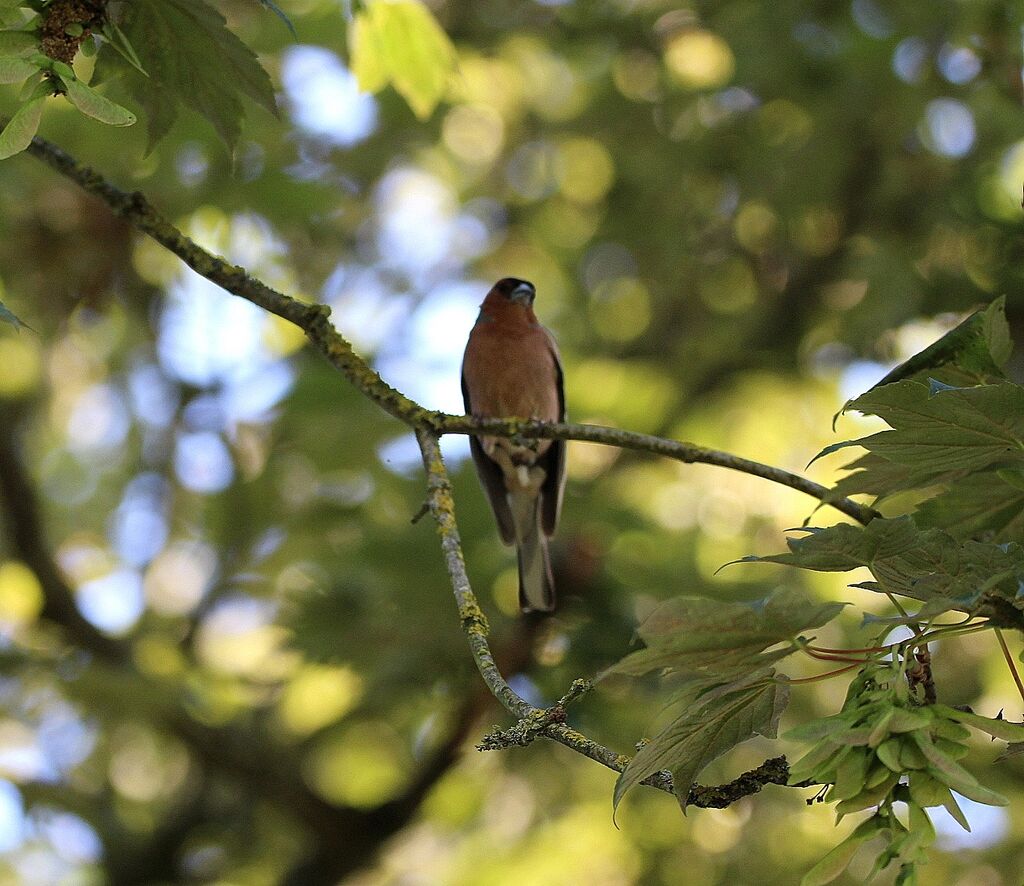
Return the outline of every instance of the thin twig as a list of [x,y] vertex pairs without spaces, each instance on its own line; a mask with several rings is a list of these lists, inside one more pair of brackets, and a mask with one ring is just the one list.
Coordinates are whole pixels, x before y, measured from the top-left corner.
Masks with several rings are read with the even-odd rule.
[[[538,734],[557,742],[617,772],[622,772],[630,762],[630,757],[619,754],[596,742],[564,723],[564,706],[579,697],[588,687],[585,681],[577,681],[554,708],[547,710],[535,707],[517,694],[504,679],[496,665],[488,643],[488,626],[470,584],[465,566],[447,471],[442,458],[437,435],[428,430],[419,429],[416,433],[427,475],[428,502],[441,536],[441,546],[464,630],[481,676],[497,700],[519,721],[521,741],[507,741],[505,745],[529,743]],[[689,805],[712,807],[723,805],[723,797],[731,797],[730,802],[758,791],[767,783],[785,784],[786,778],[779,780],[780,766],[789,774],[785,758],[775,758],[726,785],[710,787],[691,785],[687,795]],[[669,793],[676,793],[670,773],[657,771],[641,783]]]

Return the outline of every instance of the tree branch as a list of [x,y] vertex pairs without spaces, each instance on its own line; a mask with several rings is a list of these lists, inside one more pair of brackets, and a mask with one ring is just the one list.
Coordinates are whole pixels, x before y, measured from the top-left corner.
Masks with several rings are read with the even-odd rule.
[[438,433],[477,434],[486,433],[493,436],[572,440],[602,444],[630,450],[647,452],[687,463],[700,463],[726,468],[759,477],[804,493],[835,508],[863,525],[880,515],[873,508],[846,498],[836,497],[829,488],[794,473],[719,450],[712,449],[691,443],[598,425],[567,423],[551,423],[534,420],[514,419],[488,419],[432,413],[429,426]]
[[[480,749],[494,749],[528,743],[538,736],[549,738],[617,772],[623,772],[630,761],[629,757],[615,752],[566,725],[564,707],[584,693],[589,686],[583,681],[577,681],[566,695],[552,709],[537,708],[518,695],[506,682],[495,664],[488,642],[488,625],[473,592],[466,572],[449,480],[436,435],[430,431],[418,428],[417,436],[427,476],[429,508],[437,524],[442,550],[465,633],[480,673],[492,693],[519,722],[509,730],[493,732],[484,739]],[[684,804],[707,808],[721,808],[745,796],[758,792],[766,784],[787,784],[789,767],[784,756],[767,761],[728,784],[716,786],[691,785]],[[676,794],[670,773],[663,771],[646,778],[642,783],[666,792]]]
[[74,644],[110,664],[123,664],[130,658],[126,645],[100,631],[82,615],[76,604],[73,591],[68,586],[50,555],[45,535],[39,503],[28,479],[20,468],[21,458],[13,435],[17,420],[14,410],[0,401],[0,509],[3,513],[14,552],[36,576],[42,587],[44,603],[41,616],[62,627]]
[[413,428],[429,429],[437,433],[481,434],[588,441],[657,454],[688,463],[705,463],[747,473],[793,488],[834,507],[863,524],[878,515],[873,509],[848,499],[835,497],[830,490],[801,476],[728,453],[677,441],[600,426],[507,419],[485,420],[451,415],[426,409],[385,382],[353,349],[351,344],[329,323],[330,309],[326,305],[306,304],[281,293],[248,274],[245,270],[207,252],[162,217],[141,193],[118,190],[92,169],[79,165],[72,157],[53,144],[36,137],[27,151],[105,202],[113,212],[166,247],[199,274],[227,290],[300,327],[314,345],[345,378],[386,412]]

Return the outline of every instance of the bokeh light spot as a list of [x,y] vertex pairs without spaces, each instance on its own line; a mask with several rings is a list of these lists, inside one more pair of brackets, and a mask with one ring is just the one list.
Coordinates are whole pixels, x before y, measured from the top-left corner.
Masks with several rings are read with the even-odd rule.
[[20,562],[12,560],[0,563],[0,624],[18,626],[33,622],[42,610],[43,602],[43,590],[34,572]]
[[744,260],[733,258],[709,268],[700,279],[699,290],[701,299],[712,312],[719,314],[735,314],[748,309],[754,305],[758,296],[758,288],[752,271]]
[[144,588],[147,600],[154,611],[166,615],[180,615],[191,611],[202,599],[213,577],[217,564],[216,552],[210,545],[197,541],[178,541],[157,555],[146,572],[144,582]]
[[442,125],[442,132],[445,145],[460,159],[468,163],[486,165],[491,163],[498,157],[504,142],[504,123],[499,114],[492,108],[486,105],[458,105],[448,112]]
[[757,113],[758,123],[769,145],[796,150],[805,145],[813,133],[814,125],[813,120],[809,113],[793,102],[783,99],[777,99],[765,104]]
[[105,576],[84,583],[77,589],[77,604],[83,615],[100,629],[113,634],[124,634],[134,625],[144,610],[144,600],[141,577],[134,570],[118,569]]
[[5,332],[0,338],[0,398],[15,398],[30,393],[40,381],[42,365],[39,345],[26,335],[10,335]]
[[826,206],[811,206],[800,214],[792,225],[791,233],[796,245],[806,254],[813,256],[821,256],[828,255],[836,249],[842,231],[841,220],[834,210]]
[[348,729],[343,736],[323,743],[307,760],[305,772],[311,787],[330,802],[368,808],[381,804],[394,794],[403,781],[406,759],[398,736],[386,722],[379,721],[371,723],[360,723]]
[[298,45],[287,48],[283,54],[281,75],[294,120],[310,134],[342,147],[349,147],[367,138],[375,130],[377,122],[377,105],[372,97],[360,91],[355,77],[330,50],[317,46]]
[[654,101],[658,97],[660,77],[660,71],[657,59],[652,53],[641,49],[633,49],[618,55],[613,62],[612,75],[616,88],[626,97],[634,101]]
[[234,465],[230,454],[224,442],[218,434],[204,431],[197,433],[184,433],[179,435],[175,449],[174,461],[176,474],[182,485],[191,490],[207,494],[222,491],[230,484],[234,476]]
[[665,62],[670,73],[676,82],[689,89],[713,89],[725,85],[733,75],[735,64],[733,52],[724,39],[710,31],[699,29],[687,29],[679,32],[670,37],[665,49]]
[[968,47],[945,44],[939,50],[937,61],[939,69],[943,75],[949,82],[960,85],[970,82],[981,72],[982,64],[980,59],[976,53]]
[[605,196],[614,182],[615,173],[613,161],[607,149],[593,138],[574,138],[561,143],[556,152],[555,175],[562,193],[570,200],[585,204],[595,203]]
[[975,142],[976,132],[973,114],[967,105],[957,100],[945,98],[939,98],[928,103],[920,133],[925,146],[934,153],[944,156],[955,158],[963,157],[969,153]]
[[284,690],[279,705],[279,716],[286,729],[297,735],[308,735],[341,718],[357,704],[362,694],[363,682],[359,675],[349,667],[342,666],[338,667],[315,665],[304,668],[295,675]]
[[0,852],[8,852],[19,846],[23,842],[25,823],[24,804],[20,792],[14,784],[5,780],[0,780]]
[[590,307],[591,318],[597,332],[608,341],[624,342],[634,340],[646,330],[651,321],[651,299],[647,288],[640,280],[633,278],[618,278],[601,282],[595,289]]
[[777,231],[779,223],[778,217],[770,207],[758,201],[748,201],[739,208],[733,223],[734,231],[738,242],[748,251],[755,254],[763,253],[772,242]]
[[923,80],[926,72],[929,55],[928,43],[921,37],[914,36],[902,40],[895,48],[892,59],[892,68],[899,78],[907,83],[916,84]]

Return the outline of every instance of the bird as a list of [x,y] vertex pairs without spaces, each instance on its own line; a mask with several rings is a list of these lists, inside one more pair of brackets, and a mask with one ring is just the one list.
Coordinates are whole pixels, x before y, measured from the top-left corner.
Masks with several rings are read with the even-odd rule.
[[[539,322],[532,308],[537,291],[531,282],[509,276],[496,282],[483,300],[477,320],[470,333],[462,363],[461,382],[466,414],[480,418],[515,417],[555,422],[565,420],[563,372],[556,340]],[[566,443],[562,440],[530,440],[482,435],[470,437],[470,446],[477,473],[495,516],[503,543],[516,546],[519,577],[519,601],[522,612],[552,612],[555,607],[555,592],[547,541],[554,533],[560,516],[565,483]]]

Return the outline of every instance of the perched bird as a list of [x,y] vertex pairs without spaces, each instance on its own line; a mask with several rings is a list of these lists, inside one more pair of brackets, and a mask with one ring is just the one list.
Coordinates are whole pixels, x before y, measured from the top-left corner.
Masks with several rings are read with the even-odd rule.
[[[532,307],[536,293],[533,284],[515,277],[500,280],[489,290],[468,340],[462,366],[462,388],[466,413],[478,417],[516,417],[560,422],[565,416],[563,377],[557,345],[549,332],[539,324]],[[547,543],[558,522],[565,481],[565,441],[555,440],[515,440],[499,437],[469,437],[476,469],[495,515],[502,540],[517,547],[520,607],[525,611],[552,611],[556,603]]]

